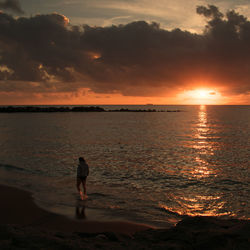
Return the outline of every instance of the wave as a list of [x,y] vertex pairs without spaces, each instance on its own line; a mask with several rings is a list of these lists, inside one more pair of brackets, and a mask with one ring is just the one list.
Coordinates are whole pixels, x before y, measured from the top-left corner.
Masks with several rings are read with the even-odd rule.
[[108,195],[102,193],[94,192],[95,193],[91,193],[90,192],[89,197],[107,197]]
[[218,181],[221,183],[227,184],[231,185],[244,184],[243,182],[230,179],[222,179]]
[[0,168],[4,168],[5,170],[14,171],[24,171],[22,172],[26,171],[24,172],[30,172],[28,170],[23,168],[11,165],[5,164],[0,164]]
[[221,179],[214,182],[219,185],[224,185],[226,188],[226,186],[230,186],[230,187],[239,185],[244,186],[248,186],[248,183],[242,182],[237,180],[227,179]]
[[163,204],[159,204],[158,209],[160,209],[160,210],[165,212],[170,215],[173,215],[177,217],[182,218],[186,217],[187,215],[184,214],[176,211],[172,208],[168,207],[168,206]]
[[21,172],[22,174],[35,175],[39,175],[44,174],[44,172],[38,169],[31,170],[31,169],[24,168],[17,166],[15,166],[7,164],[1,164],[0,162],[0,169],[3,169],[7,171],[11,171],[19,173]]

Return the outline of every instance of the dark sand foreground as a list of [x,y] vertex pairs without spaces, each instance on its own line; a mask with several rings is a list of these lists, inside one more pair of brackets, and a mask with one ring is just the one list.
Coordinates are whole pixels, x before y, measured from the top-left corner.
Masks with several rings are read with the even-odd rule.
[[34,203],[32,198],[29,193],[13,188],[4,186],[0,186],[0,195],[1,199],[0,214],[0,249],[250,249],[250,221],[233,220],[221,220],[211,217],[199,217],[187,218],[180,222],[175,227],[168,229],[154,229],[149,226],[145,225],[121,221],[110,222],[86,221],[79,222],[75,220],[71,220],[63,216],[50,213],[40,208]]

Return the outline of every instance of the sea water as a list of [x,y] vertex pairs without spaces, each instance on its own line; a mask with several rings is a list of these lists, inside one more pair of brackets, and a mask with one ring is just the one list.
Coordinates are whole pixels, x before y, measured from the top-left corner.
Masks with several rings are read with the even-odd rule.
[[[157,106],[152,107],[146,106],[100,106],[107,110],[125,108],[133,109],[180,110],[182,112],[93,112],[43,113],[0,113],[0,183],[22,188],[31,192],[37,204],[45,209],[71,217],[83,217],[87,219],[110,220],[121,219],[149,224],[161,227],[165,227],[176,222],[186,216],[216,216],[226,218],[230,217],[250,219],[250,191],[249,187],[250,175],[250,106]],[[83,202],[79,201],[79,196],[76,191],[76,169],[80,155],[85,158],[90,168],[90,174],[87,180],[87,190],[89,198]]]

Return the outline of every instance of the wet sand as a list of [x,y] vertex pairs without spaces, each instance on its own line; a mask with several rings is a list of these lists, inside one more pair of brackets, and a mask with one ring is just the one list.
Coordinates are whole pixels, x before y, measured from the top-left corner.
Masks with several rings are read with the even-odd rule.
[[34,202],[29,193],[12,187],[0,186],[0,195],[1,199],[0,214],[0,249],[7,249],[96,249],[100,248],[105,249],[206,249],[250,249],[250,222],[241,220],[222,220],[211,217],[189,217],[178,223],[175,227],[168,229],[154,229],[147,225],[139,224],[123,221],[116,221],[106,222],[82,220],[80,221],[69,219],[63,216],[48,212],[38,207]]
[[38,226],[44,228],[55,230],[59,230],[65,232],[74,232],[74,231],[90,233],[107,232],[113,232],[125,234],[133,234],[133,233],[151,228],[150,226],[122,221],[105,222],[101,221],[92,221],[84,220],[82,221],[72,220],[61,215],[54,214],[46,211],[38,207],[34,202],[31,196],[28,192],[14,188],[5,186],[0,186],[0,196],[2,201],[0,211],[0,220],[2,224],[17,224],[25,226]]

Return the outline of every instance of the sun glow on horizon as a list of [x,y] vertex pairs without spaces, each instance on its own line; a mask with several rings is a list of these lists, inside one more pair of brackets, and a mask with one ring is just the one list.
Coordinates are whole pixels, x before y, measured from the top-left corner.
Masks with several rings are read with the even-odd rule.
[[202,88],[198,88],[198,89],[191,90],[183,92],[180,95],[179,93],[179,97],[183,98],[185,102],[192,104],[219,104],[221,99],[221,94],[217,91],[213,89]]

